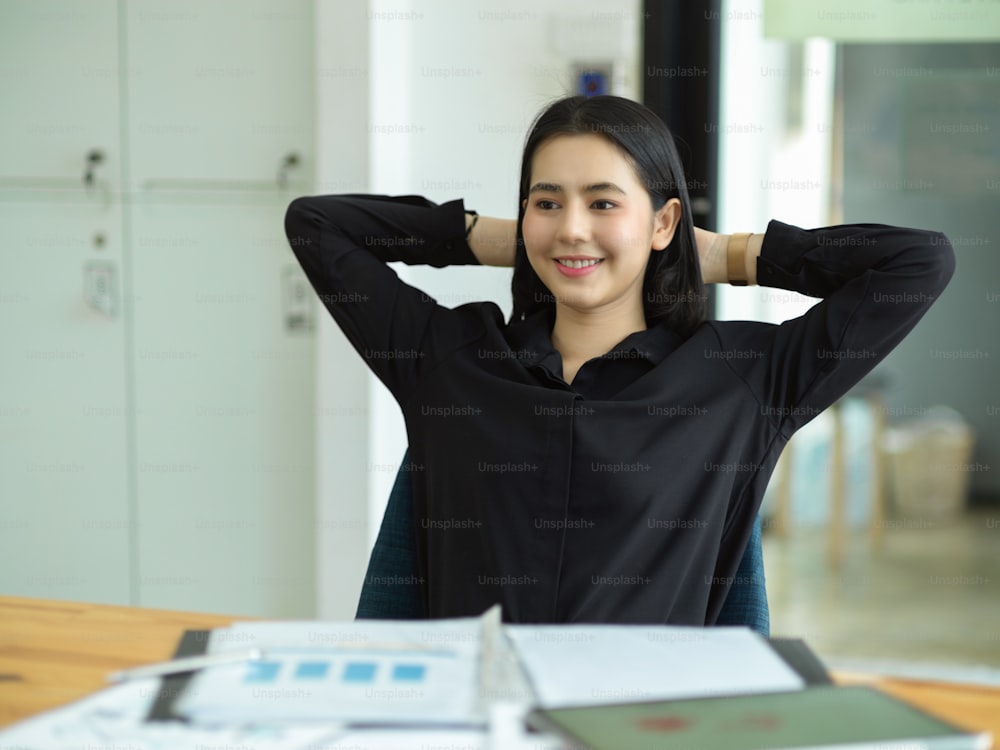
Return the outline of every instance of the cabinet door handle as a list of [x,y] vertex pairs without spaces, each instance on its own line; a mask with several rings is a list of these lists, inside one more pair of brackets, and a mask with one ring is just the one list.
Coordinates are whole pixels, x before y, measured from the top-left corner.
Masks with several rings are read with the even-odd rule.
[[296,167],[300,164],[300,158],[298,152],[290,152],[285,157],[282,162],[277,174],[277,183],[281,188],[285,188],[288,183],[288,172]]
[[243,191],[270,191],[287,189],[289,182],[288,172],[300,166],[302,160],[298,152],[292,151],[285,155],[280,164],[273,182],[266,180],[236,180],[204,178],[154,178],[146,179],[142,184],[143,189],[150,190]]
[[87,153],[83,178],[84,185],[88,188],[94,186],[96,167],[104,163],[105,157],[104,152],[96,148],[91,150]]
[[[74,190],[79,189],[80,183],[77,178],[69,177],[14,176],[12,177],[0,178],[0,188],[20,190]],[[96,174],[96,168],[105,163],[105,154],[100,148],[92,148],[86,154],[82,181],[85,189],[89,191],[97,185]],[[108,185],[104,185],[105,193]]]

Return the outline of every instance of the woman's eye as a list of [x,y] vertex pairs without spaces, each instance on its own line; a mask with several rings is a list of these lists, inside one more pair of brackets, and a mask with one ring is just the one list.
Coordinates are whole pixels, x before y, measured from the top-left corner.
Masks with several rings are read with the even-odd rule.
[[554,201],[542,199],[536,202],[536,207],[543,211],[552,210],[558,206]]
[[617,205],[611,201],[607,200],[597,200],[592,204],[594,208],[602,210],[607,210],[615,207]]

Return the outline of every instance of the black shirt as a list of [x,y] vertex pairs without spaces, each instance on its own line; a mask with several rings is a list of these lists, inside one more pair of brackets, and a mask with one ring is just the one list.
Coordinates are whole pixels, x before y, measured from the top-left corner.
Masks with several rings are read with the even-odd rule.
[[300,198],[289,207],[285,227],[291,246],[318,294],[357,351],[400,403],[406,422],[411,455],[418,563],[424,579],[426,610],[431,617],[476,615],[499,601],[506,621],[714,624],[736,571],[775,462],[792,433],[838,399],[890,352],[913,327],[947,283],[955,267],[951,245],[942,234],[876,225],[842,226],[806,231],[773,220],[768,226],[757,268],[758,283],[824,298],[800,318],[778,325],[750,322],[705,322],[686,340],[662,325],[632,334],[604,356],[584,363],[571,386],[562,379],[561,359],[549,340],[553,319],[547,311],[508,325],[494,302],[472,303],[449,309],[400,280],[385,260],[439,266],[477,263],[464,239],[463,202],[438,205],[417,197],[351,196]]

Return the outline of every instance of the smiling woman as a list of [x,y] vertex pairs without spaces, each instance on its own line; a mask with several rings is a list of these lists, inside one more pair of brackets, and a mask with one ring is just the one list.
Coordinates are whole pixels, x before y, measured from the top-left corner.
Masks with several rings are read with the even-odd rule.
[[618,341],[647,327],[643,298],[644,279],[652,253],[660,253],[670,244],[680,217],[680,199],[672,198],[655,211],[650,197],[630,164],[613,144],[597,134],[550,137],[534,152],[530,196],[522,202],[522,229],[527,259],[538,280],[551,292],[557,310],[552,341],[563,357],[564,379],[571,383],[580,365],[611,350]]
[[[525,145],[520,178],[519,240],[512,288],[515,320],[554,303],[542,290],[558,294],[541,278],[545,270],[527,262],[529,246],[555,241],[565,250],[594,240],[572,233],[596,231],[619,250],[634,247],[633,253],[613,253],[620,261],[630,257],[639,266],[630,288],[640,291],[620,299],[618,304],[630,304],[633,323],[638,312],[643,320],[638,330],[666,319],[677,333],[686,334],[705,319],[706,307],[689,202],[680,161],[670,131],[652,111],[619,97],[574,97],[560,100],[542,112],[534,124]],[[574,198],[589,198],[590,220],[576,210]],[[555,221],[540,222],[542,212],[561,208]],[[595,227],[593,213],[604,210],[611,213]]]
[[[860,381],[913,327],[952,276],[954,257],[947,239],[938,233],[873,225],[804,230],[772,220],[765,234],[724,236],[695,228],[673,140],[663,123],[645,107],[618,97],[573,97],[555,102],[538,117],[525,144],[517,221],[468,216],[460,200],[438,206],[422,198],[351,195],[299,198],[288,209],[285,228],[293,250],[332,317],[403,408],[410,446],[417,568],[424,613],[430,617],[475,615],[500,602],[506,621],[715,624],[733,584],[771,472],[789,436]],[[485,301],[449,309],[399,280],[386,261],[412,263],[513,265],[514,315],[506,323],[497,305]],[[824,298],[799,319],[782,324],[706,321],[703,284],[759,282]]]

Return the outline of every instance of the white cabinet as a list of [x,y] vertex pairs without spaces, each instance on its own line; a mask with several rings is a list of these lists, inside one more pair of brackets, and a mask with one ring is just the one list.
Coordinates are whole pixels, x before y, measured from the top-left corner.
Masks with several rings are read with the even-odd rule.
[[0,9],[0,189],[80,189],[88,155],[93,148],[101,151],[105,160],[96,173],[120,189],[119,81],[118,4],[115,0],[3,0]]
[[[64,195],[62,203],[30,202],[7,194],[0,203],[0,454],[0,588],[5,594],[128,603],[130,594],[130,534],[133,527],[128,501],[126,427],[129,409],[125,376],[123,320],[84,304],[83,267],[98,258],[116,269],[121,252],[120,210],[101,211],[82,197]],[[103,250],[96,252],[89,241],[96,232],[107,233]]]
[[[127,488],[127,396],[125,346],[126,324],[121,314],[122,206],[111,195],[120,187],[117,13],[115,0],[43,0],[39,2],[6,2],[0,5],[0,241],[0,591],[10,594],[129,603],[132,517]],[[85,272],[92,271],[94,300],[85,298]],[[84,181],[88,153],[101,152],[91,164],[89,188]]]
[[[131,0],[126,4],[124,24],[128,45],[130,189],[137,191],[231,187],[272,191],[279,173],[286,172],[289,181],[308,185],[311,180],[315,114],[313,35],[313,0],[240,0],[236,2],[206,2],[202,0]],[[290,155],[298,164],[285,166]]]
[[[282,233],[284,208],[294,196],[311,191],[314,156],[312,0],[259,0],[225,3],[131,0],[5,0],[0,9],[0,346],[0,589],[12,594],[273,616],[310,616],[314,611],[314,305]],[[90,187],[84,185],[87,155],[96,150]]]

